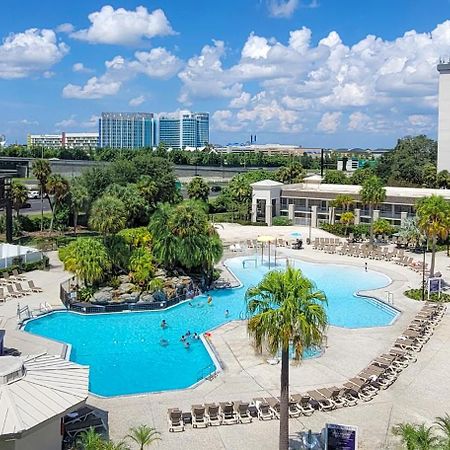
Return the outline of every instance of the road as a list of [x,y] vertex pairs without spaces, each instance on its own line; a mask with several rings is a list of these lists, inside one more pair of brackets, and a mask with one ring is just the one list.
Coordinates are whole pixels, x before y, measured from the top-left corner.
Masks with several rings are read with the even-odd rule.
[[[35,214],[40,212],[41,210],[41,200],[39,199],[28,199],[27,202],[32,206],[29,208],[22,208],[21,210],[21,214]],[[51,211],[50,206],[48,199],[44,199],[44,212],[49,212]]]

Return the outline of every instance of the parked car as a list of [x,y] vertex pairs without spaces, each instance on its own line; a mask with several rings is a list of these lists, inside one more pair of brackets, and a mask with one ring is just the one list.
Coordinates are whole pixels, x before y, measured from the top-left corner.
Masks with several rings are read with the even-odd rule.
[[38,199],[40,198],[40,194],[38,190],[30,190],[28,193],[28,199]]
[[31,208],[31,204],[27,202],[26,202],[22,204],[21,209],[24,209]]

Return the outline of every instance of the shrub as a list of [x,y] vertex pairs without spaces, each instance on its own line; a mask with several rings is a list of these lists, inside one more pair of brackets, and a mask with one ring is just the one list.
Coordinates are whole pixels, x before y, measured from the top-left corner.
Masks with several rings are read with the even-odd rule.
[[[420,289],[410,289],[404,292],[404,295],[409,298],[415,300],[421,301],[422,299],[422,289],[418,288]],[[431,293],[429,301],[434,302],[450,302],[450,294],[445,293],[441,292],[440,297],[439,297],[437,293]],[[425,299],[428,300],[428,294],[426,290],[425,293]]]
[[289,226],[293,225],[292,220],[285,216],[276,216],[278,217],[274,217],[272,222],[274,226]]

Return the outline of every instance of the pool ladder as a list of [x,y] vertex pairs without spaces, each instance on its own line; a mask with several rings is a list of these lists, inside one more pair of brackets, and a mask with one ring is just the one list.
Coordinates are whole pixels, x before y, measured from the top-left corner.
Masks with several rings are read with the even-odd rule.
[[[217,375],[216,367],[214,363],[212,363],[208,365],[199,370],[197,374],[197,381],[204,379],[209,380],[207,381],[212,381]],[[210,373],[209,374],[209,375],[206,374]]]

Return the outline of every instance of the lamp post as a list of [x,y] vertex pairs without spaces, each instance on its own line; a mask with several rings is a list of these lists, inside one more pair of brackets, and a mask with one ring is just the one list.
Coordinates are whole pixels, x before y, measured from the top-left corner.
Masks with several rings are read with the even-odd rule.
[[312,208],[310,207],[309,223],[308,240],[308,245],[311,245],[311,241],[312,227]]
[[427,240],[425,240],[423,244],[423,257],[422,276],[422,300],[424,303],[425,299],[425,268],[426,260]]

